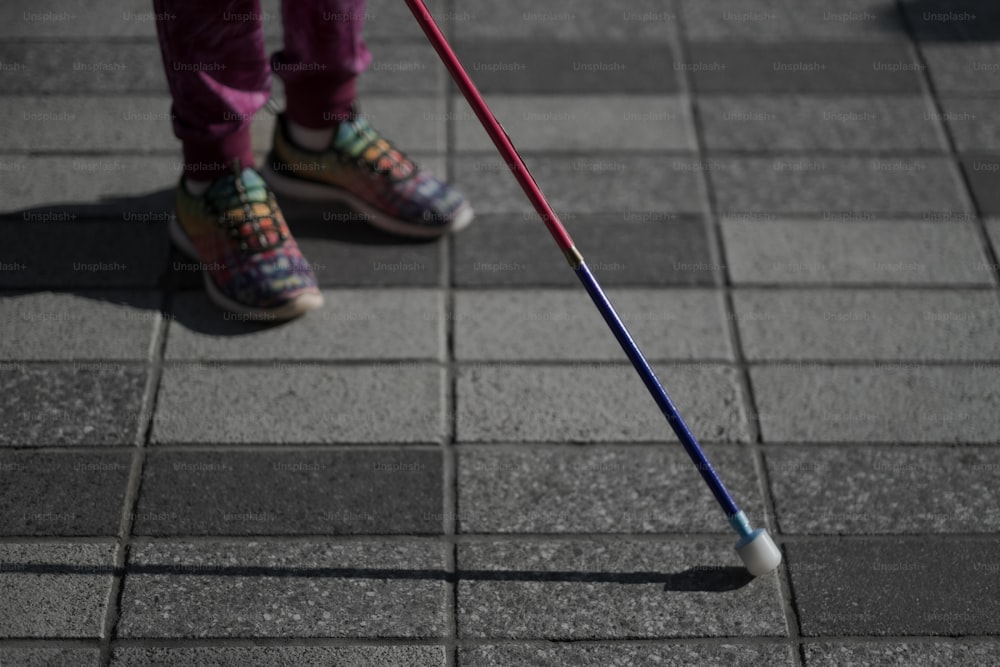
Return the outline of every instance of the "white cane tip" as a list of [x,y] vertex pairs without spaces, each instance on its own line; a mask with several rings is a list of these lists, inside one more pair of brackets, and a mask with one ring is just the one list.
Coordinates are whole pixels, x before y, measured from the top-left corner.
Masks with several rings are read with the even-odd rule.
[[750,574],[754,576],[761,576],[777,568],[782,558],[780,551],[765,528],[756,531],[745,543],[737,544],[736,550]]

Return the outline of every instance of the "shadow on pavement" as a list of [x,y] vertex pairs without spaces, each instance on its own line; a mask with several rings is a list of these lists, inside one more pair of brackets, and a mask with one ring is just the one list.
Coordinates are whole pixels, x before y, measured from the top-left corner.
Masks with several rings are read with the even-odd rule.
[[[1000,4],[994,0],[903,0],[900,7],[916,38],[921,41],[934,42],[962,42],[995,41],[1000,40]],[[887,13],[879,15],[884,16],[896,12],[897,3],[891,2],[886,4]]]

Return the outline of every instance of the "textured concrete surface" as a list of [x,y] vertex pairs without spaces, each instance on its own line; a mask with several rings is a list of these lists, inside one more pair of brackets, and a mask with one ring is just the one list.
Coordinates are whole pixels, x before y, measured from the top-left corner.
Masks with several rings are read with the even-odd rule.
[[975,226],[963,222],[962,216],[949,223],[905,221],[895,222],[869,221],[866,214],[860,214],[861,221],[839,221],[752,220],[733,218],[721,224],[730,274],[735,283],[889,285],[926,284],[996,284]]
[[[529,445],[527,449],[464,447],[458,452],[459,528],[463,533],[619,533],[720,532],[726,530],[710,492],[700,482],[698,472],[682,449],[651,446],[602,447],[581,450],[566,446],[548,447]],[[742,448],[712,447],[707,449],[717,471],[755,517],[761,514],[757,480],[752,459]]]
[[[987,665],[999,652],[997,573],[1000,353],[997,329],[1000,234],[1000,9],[983,0],[696,0],[433,2],[428,4],[735,497],[754,523],[772,532],[786,559],[777,572],[751,581],[740,566],[722,514],[402,1],[369,0],[363,18],[373,64],[358,80],[360,109],[409,156],[463,188],[478,216],[468,229],[440,240],[411,241],[371,229],[366,216],[339,205],[279,202],[328,299],[324,309],[278,327],[226,316],[210,305],[197,264],[172,248],[167,235],[181,163],[149,0],[14,2],[0,5],[0,482],[0,665],[791,665]],[[254,155],[263,161],[286,92],[273,76],[272,97],[250,124]],[[261,0],[260,19],[267,51],[282,49],[281,1]]]
[[116,545],[109,543],[61,543],[57,542],[35,543],[6,542],[0,545],[0,562],[4,563],[0,576],[0,589],[5,592],[0,598],[0,638],[100,638],[103,633],[103,618],[110,593],[114,571],[113,562]]
[[[458,582],[459,637],[540,637],[549,639],[612,638],[747,636],[785,636],[785,622],[777,607],[770,603],[778,594],[776,577],[772,574],[747,582],[745,571],[739,568],[728,543],[693,540],[662,543],[618,541],[608,543],[540,542],[489,542],[464,544],[458,551],[458,568],[484,571],[483,580]],[[628,586],[616,585],[615,580],[633,582]],[[752,607],[756,612],[748,615],[744,609]]]
[[443,546],[433,542],[272,543],[259,542],[156,542],[134,545],[122,600],[120,630],[122,637],[276,637],[286,635],[316,637],[439,637],[444,631]]

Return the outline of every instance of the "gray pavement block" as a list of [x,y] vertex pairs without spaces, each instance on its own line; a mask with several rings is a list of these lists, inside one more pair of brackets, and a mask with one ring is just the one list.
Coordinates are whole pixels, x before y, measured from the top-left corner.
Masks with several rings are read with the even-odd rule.
[[[460,367],[457,379],[457,433],[459,442],[674,442],[674,434],[633,368],[625,364],[580,364],[569,366],[543,366],[482,364]],[[707,442],[745,442],[750,437],[736,369],[711,365],[691,366],[656,364],[658,376],[696,436]]]
[[110,664],[114,667],[139,667],[143,666],[170,667],[212,666],[217,667],[297,667],[301,665],[350,665],[354,667],[390,667],[396,665],[407,665],[413,667],[443,667],[446,663],[444,646],[414,645],[403,646],[391,645],[353,645],[349,646],[263,646],[249,647],[229,646],[207,647],[119,647],[114,650]]
[[0,10],[0,37],[9,39],[40,38],[147,38],[156,39],[155,12],[153,6],[143,0],[115,0],[97,5],[85,5],[77,0],[57,0],[42,7],[29,7],[28,3],[14,2],[4,5]]
[[988,98],[946,97],[940,100],[942,111],[938,114],[947,125],[958,151],[969,153],[1000,150],[1000,110],[995,101]]
[[314,449],[289,451],[150,452],[146,460],[133,533],[141,535],[237,535],[441,533],[441,453],[434,451],[357,451],[319,451]]
[[[694,158],[629,154],[580,154],[569,156],[531,156],[524,159],[555,212],[588,213],[618,213],[645,211],[667,213],[697,213],[701,209],[698,172],[701,166]],[[528,214],[534,211],[502,159],[493,155],[469,155],[458,156],[455,160],[456,186],[466,194],[478,213],[505,213]]]
[[107,222],[74,220],[74,213],[39,213],[25,212],[20,217],[26,216],[30,220],[0,221],[0,232],[6,239],[0,282],[3,288],[35,288],[156,287],[168,266],[170,248],[165,221],[147,222],[130,221]]
[[[394,40],[421,41],[426,39],[405,3],[399,3],[394,0],[369,0],[366,4],[364,16],[364,35],[368,41]],[[448,30],[453,22],[461,21],[460,12],[445,13],[443,0],[431,0],[424,2],[443,30]],[[280,0],[269,0],[276,8],[280,6]],[[460,26],[465,23],[456,23]]]
[[832,5],[826,2],[794,0],[718,0],[708,3],[691,0],[683,0],[680,4],[685,33],[691,41],[769,42],[808,41],[872,41],[901,40],[906,38],[905,28],[895,7],[878,0],[846,0]]
[[548,43],[551,39],[560,42],[569,41],[629,43],[641,42],[662,43],[674,40],[676,31],[676,15],[656,0],[638,0],[622,7],[592,1],[566,0],[546,3],[543,7],[530,0],[513,0],[505,3],[465,3],[455,13],[454,32],[464,40],[522,39]]
[[373,56],[372,64],[357,80],[357,88],[362,104],[369,95],[377,93],[396,95],[416,95],[420,96],[439,93],[444,91],[445,71],[433,49],[427,41],[424,39],[416,42],[394,41],[378,41],[366,43]]
[[735,218],[722,221],[722,230],[730,275],[734,283],[827,284],[849,285],[854,284],[898,285],[929,283],[947,285],[965,284],[990,285],[994,280],[974,224],[960,220],[945,223],[933,221],[878,221],[874,220],[840,221],[743,220]]
[[[694,131],[687,102],[683,97],[673,95],[491,95],[489,105],[516,146],[529,147],[533,150],[593,150],[638,151],[661,150],[692,151],[695,147]],[[459,110],[454,114],[456,148],[460,151],[484,151],[492,149],[492,142],[474,114],[463,102],[459,102]]]
[[728,641],[724,644],[704,644],[692,643],[678,644],[656,643],[628,644],[554,644],[546,646],[521,644],[481,645],[459,648],[460,664],[466,667],[503,667],[514,664],[526,667],[547,667],[551,665],[605,666],[610,665],[627,665],[637,667],[680,667],[694,664],[715,667],[753,667],[764,664],[790,666],[794,664],[790,649],[776,644],[742,644],[737,641]]
[[[592,270],[604,286],[619,285],[712,285],[722,268],[711,258],[704,224],[700,219],[653,211],[635,211],[608,215],[560,215]],[[480,215],[474,225],[454,238],[453,281],[456,286],[579,286],[578,278],[566,265],[565,258],[552,241],[540,220],[532,214]]]
[[315,443],[360,442],[438,443],[444,434],[443,402],[444,384],[442,369],[430,365],[390,363],[356,366],[298,365],[281,364],[235,367],[210,363],[171,365],[164,369],[153,428],[153,440],[157,443]]
[[11,178],[6,179],[6,194],[1,212],[28,222],[62,221],[98,217],[106,221],[141,222],[167,222],[174,213],[173,191],[181,175],[182,163],[180,157],[142,157],[112,154],[99,156],[19,157],[9,159],[22,166],[11,172]]
[[80,291],[75,293],[58,293],[48,292],[0,294],[0,317],[5,335],[0,340],[0,358],[8,360],[145,360],[149,355],[152,336],[160,318],[160,295],[152,292],[95,292]]
[[793,42],[772,43],[696,42],[690,45],[686,62],[679,66],[691,73],[694,89],[699,93],[821,93],[854,94],[904,93],[917,94],[921,92],[921,65],[905,43],[847,42],[809,42],[800,40]]
[[442,358],[444,347],[444,299],[439,290],[408,289],[404,290],[324,290],[325,304],[322,309],[292,322],[277,324],[233,319],[233,315],[214,306],[204,293],[182,293],[175,296],[165,359],[257,360],[262,359],[318,359],[322,360],[395,359],[435,360]]
[[103,633],[103,619],[111,588],[116,545],[100,543],[64,543],[50,542],[33,544],[8,542],[0,545],[0,561],[3,565],[0,575],[0,589],[5,593],[0,598],[0,638],[100,638]]
[[3,473],[3,484],[0,488],[0,534],[16,536],[117,536],[126,484],[131,464],[131,454],[124,452],[90,453],[33,451],[5,451],[0,454],[0,469]]
[[1000,215],[1000,194],[997,189],[1000,184],[1000,159],[994,158],[968,158],[962,159],[962,165],[967,178],[969,186],[976,201],[980,212],[984,215]]
[[[444,152],[446,147],[446,128],[448,116],[446,110],[446,103],[442,97],[420,96],[409,96],[402,100],[398,94],[368,94],[359,99],[358,108],[381,133],[406,152]],[[270,133],[267,134],[267,142],[257,145],[270,146]]]
[[[441,252],[438,244],[425,242],[418,243],[391,237],[368,226],[361,215],[340,207],[327,209],[317,215],[315,211],[302,216],[283,203],[282,208],[302,252],[311,265],[321,287],[436,287],[440,284]],[[478,219],[473,222],[474,226],[479,224]]]
[[712,158],[708,175],[714,187],[720,212],[725,215],[764,212],[787,214],[813,213],[842,214],[952,215],[972,211],[952,160],[941,157],[860,157],[786,156],[770,158]]
[[97,363],[38,365],[17,362],[4,364],[0,370],[0,391],[5,397],[1,412],[0,447],[12,447],[46,445],[129,445],[136,442],[147,372],[144,366],[136,365]]
[[4,647],[0,649],[0,664],[22,667],[98,667],[102,664],[101,659],[100,648],[51,648],[47,647],[27,648]]
[[891,635],[982,635],[1000,633],[1000,579],[995,575],[1000,565],[993,542],[953,538],[910,537],[890,539],[866,539],[786,543],[785,547],[802,633],[806,637],[840,635],[878,636]]
[[745,356],[750,360],[816,359],[863,360],[905,359],[953,361],[1000,360],[1000,304],[993,292],[964,290],[894,290],[779,290],[740,290],[733,293],[735,315]]
[[672,51],[669,45],[655,42],[609,42],[602,38],[592,41],[562,41],[556,42],[521,39],[517,40],[472,40],[464,36],[454,44],[458,56],[476,85],[483,93],[538,94],[660,94],[677,92],[678,86]]
[[791,367],[753,367],[750,371],[764,442],[888,442],[997,443],[999,395],[997,389],[1000,366],[973,366],[953,367],[888,364],[877,366],[826,366],[797,364]]
[[[458,499],[460,530],[466,533],[609,533],[726,532],[730,530],[716,503],[693,464],[679,445],[673,443],[651,446],[573,448],[532,446],[528,449],[464,447],[458,451]],[[741,448],[710,446],[706,451],[715,468],[750,516],[762,518],[762,508],[752,456]]]
[[705,95],[698,98],[697,105],[705,145],[708,150],[756,150],[760,151],[817,149],[822,150],[944,150],[946,145],[933,108],[925,97],[904,95],[886,96],[748,95]]
[[977,0],[950,0],[945,5],[933,0],[904,0],[900,4],[906,16],[915,38],[926,43],[941,42],[993,41],[1000,38],[1000,8],[991,3],[984,3]]
[[1000,455],[987,449],[903,448],[889,450],[875,449],[810,447],[793,449],[769,448],[764,452],[780,531],[785,534],[874,534],[981,533],[996,532],[1000,524],[997,489],[1000,484]]
[[1000,45],[989,43],[926,43],[922,45],[921,51],[927,65],[931,81],[939,94],[956,93],[967,93],[980,94],[1000,91]]
[[6,94],[30,94],[143,93],[167,93],[167,86],[159,47],[154,40],[141,41],[93,40],[83,42],[54,38],[28,41],[8,41],[0,45],[0,62],[4,62],[4,69],[0,73],[0,84]]
[[116,150],[139,154],[155,150],[175,150],[180,146],[171,129],[170,97],[143,95],[111,97],[103,95],[19,95],[0,97],[0,115],[8,120],[0,129],[0,150],[19,151],[32,151],[79,152]]
[[991,662],[1000,651],[1000,643],[993,641],[962,643],[944,640],[932,641],[885,641],[862,643],[806,642],[804,646],[805,666],[810,667],[837,667],[848,664],[868,664],[891,665],[899,667],[926,667],[945,664],[961,667],[976,667]]
[[158,542],[133,544],[124,585],[118,634],[121,638],[304,637],[441,637],[445,633],[444,600],[444,544],[426,541],[396,542],[218,542],[178,543]]
[[[581,289],[551,290],[460,290],[454,294],[454,356],[458,360],[594,360],[617,361],[625,359],[623,351],[585,292]],[[608,291],[609,297],[648,359],[729,360],[733,358],[721,295],[708,290],[616,289]]]
[[776,574],[750,579],[732,549],[731,540],[667,542],[661,543],[621,540],[610,542],[480,542],[458,545],[458,626],[460,638],[541,638],[553,640],[646,639],[665,637],[709,637],[784,636],[787,632],[780,602]]

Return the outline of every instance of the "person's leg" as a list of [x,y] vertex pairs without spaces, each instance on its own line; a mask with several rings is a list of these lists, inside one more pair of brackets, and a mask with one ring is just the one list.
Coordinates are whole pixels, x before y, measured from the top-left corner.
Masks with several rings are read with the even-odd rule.
[[365,0],[324,0],[312,3],[283,0],[285,48],[272,59],[272,67],[286,85],[287,110],[277,121],[273,147],[261,173],[279,194],[304,199],[345,203],[361,213],[367,222],[392,233],[414,237],[432,237],[465,226],[472,218],[472,210],[459,192],[414,163],[369,124],[365,117],[356,115],[354,104],[356,78],[372,60],[361,36],[365,10]]
[[370,64],[371,56],[362,37],[366,6],[366,0],[284,0],[282,6],[284,37],[284,48],[271,58],[271,67],[284,83],[286,95],[286,118],[295,127],[317,130],[332,128],[341,120],[350,118],[356,95],[355,80]]
[[185,177],[200,181],[209,181],[232,171],[233,159],[239,159],[244,166],[253,166],[249,127],[254,114],[264,105],[270,94],[270,75],[261,22],[259,0],[201,0],[197,2],[170,0],[154,0],[157,30],[166,76],[172,97],[173,130],[183,145]]
[[258,0],[211,1],[154,0],[159,38],[165,70],[173,100],[174,131],[183,144],[184,170],[176,195],[177,214],[168,227],[171,239],[180,250],[199,262],[208,295],[217,304],[248,319],[286,319],[322,305],[323,299],[310,266],[304,259],[269,188],[254,168],[249,129],[254,115],[269,98],[270,81]]

